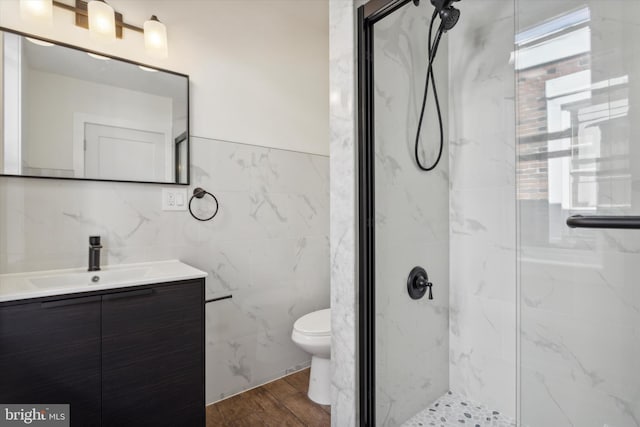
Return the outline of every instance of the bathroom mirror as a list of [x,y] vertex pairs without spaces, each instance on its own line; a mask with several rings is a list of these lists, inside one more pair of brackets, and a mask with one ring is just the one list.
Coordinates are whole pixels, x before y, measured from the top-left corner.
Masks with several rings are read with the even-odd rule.
[[189,184],[189,153],[188,76],[86,51],[78,48],[48,41],[0,28],[0,73],[2,102],[0,106],[0,175],[12,176],[181,184]]

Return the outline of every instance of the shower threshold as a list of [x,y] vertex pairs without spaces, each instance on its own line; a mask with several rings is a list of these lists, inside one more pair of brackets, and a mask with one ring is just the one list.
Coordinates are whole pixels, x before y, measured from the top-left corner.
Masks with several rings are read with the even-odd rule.
[[467,425],[475,427],[515,427],[515,421],[509,417],[499,412],[477,402],[467,399],[461,395],[451,391],[449,391],[438,399],[428,407],[414,416],[402,425],[402,427],[429,427],[433,426],[444,427]]

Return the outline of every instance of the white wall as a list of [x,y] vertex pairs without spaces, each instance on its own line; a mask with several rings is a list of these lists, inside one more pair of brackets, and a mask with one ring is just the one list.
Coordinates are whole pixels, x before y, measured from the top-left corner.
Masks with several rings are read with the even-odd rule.
[[218,0],[214,1],[198,0],[114,0],[109,3],[124,16],[125,22],[140,26],[153,13],[168,26],[169,59],[156,61],[145,54],[142,34],[125,30],[123,40],[105,44],[91,40],[88,31],[75,26],[73,13],[54,7],[54,24],[49,29],[20,19],[18,0],[0,0],[0,26],[10,28],[188,74],[191,79],[191,135],[319,154],[328,154],[328,52],[328,2],[324,0]]

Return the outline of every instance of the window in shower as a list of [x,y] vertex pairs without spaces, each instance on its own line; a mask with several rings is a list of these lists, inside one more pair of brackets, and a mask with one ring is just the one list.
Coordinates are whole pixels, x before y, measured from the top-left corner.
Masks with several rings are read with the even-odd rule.
[[[628,75],[622,75],[595,82],[592,76],[591,11],[588,6],[556,17],[516,34],[516,61],[518,101],[518,199],[525,208],[522,212],[531,216],[522,219],[526,223],[534,223],[538,225],[528,237],[530,242],[536,239],[539,245],[576,245],[572,238],[577,232],[568,229],[562,220],[573,213],[587,213],[599,210],[617,210],[631,207],[631,189],[628,138],[619,138],[626,126],[628,109]],[[540,233],[540,227],[547,228],[547,233]],[[581,241],[590,236],[580,236]]]

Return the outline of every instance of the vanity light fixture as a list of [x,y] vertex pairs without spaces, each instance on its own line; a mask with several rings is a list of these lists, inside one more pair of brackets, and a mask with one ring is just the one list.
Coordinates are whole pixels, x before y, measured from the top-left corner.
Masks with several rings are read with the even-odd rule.
[[74,6],[59,0],[20,0],[21,17],[26,20],[51,23],[53,6],[75,13],[75,25],[89,30],[92,38],[103,40],[123,39],[123,28],[144,34],[145,48],[148,54],[153,57],[163,59],[168,57],[167,29],[165,25],[154,15],[144,23],[143,28],[129,24],[124,22],[122,14],[117,12],[103,0],[75,0]]
[[22,19],[29,21],[37,22],[43,24],[51,25],[52,21],[52,0],[20,0],[20,11]]

